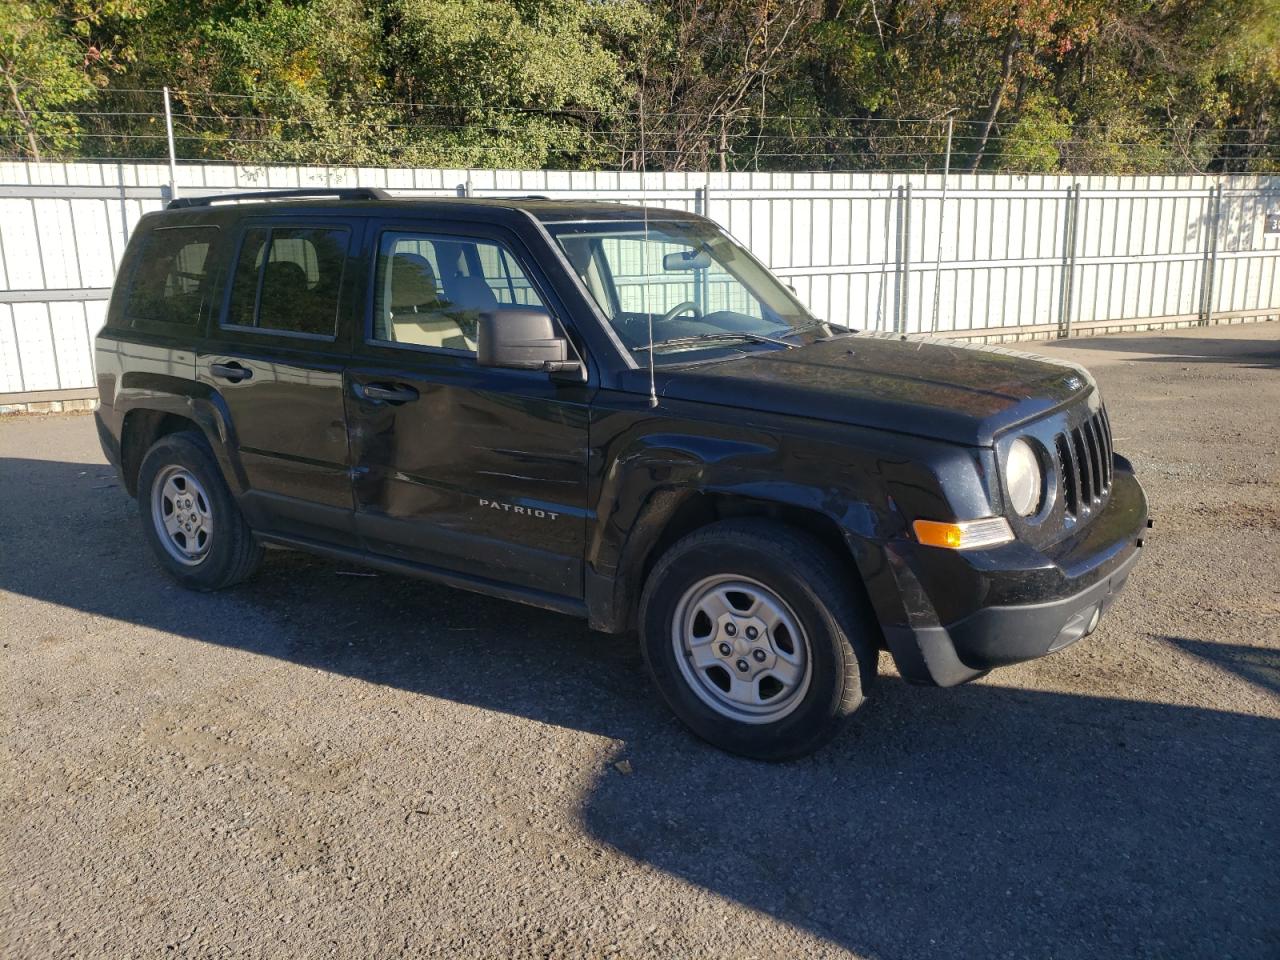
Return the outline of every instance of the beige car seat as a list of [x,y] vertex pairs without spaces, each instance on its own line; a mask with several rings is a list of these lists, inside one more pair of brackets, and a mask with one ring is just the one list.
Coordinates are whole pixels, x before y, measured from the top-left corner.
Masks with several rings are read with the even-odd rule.
[[475,350],[475,344],[466,337],[461,326],[450,314],[453,305],[440,297],[435,275],[429,261],[417,254],[397,253],[390,260],[391,275],[389,339],[393,341],[444,348]]

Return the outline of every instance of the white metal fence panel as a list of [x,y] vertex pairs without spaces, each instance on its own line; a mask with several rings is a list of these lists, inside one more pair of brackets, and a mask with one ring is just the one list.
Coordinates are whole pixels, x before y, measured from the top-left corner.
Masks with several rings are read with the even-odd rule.
[[[1280,234],[1264,232],[1265,214],[1280,212],[1280,177],[1101,177],[954,175],[862,174],[653,173],[236,166],[212,164],[179,167],[177,189],[182,194],[309,187],[376,186],[411,195],[529,195],[632,202],[702,213],[717,221],[794,288],[817,315],[866,329],[994,339],[1280,315]],[[93,384],[92,338],[103,322],[106,298],[130,234],[144,212],[161,208],[172,193],[167,165],[115,163],[63,164],[0,163],[0,403],[46,391],[88,393]]]

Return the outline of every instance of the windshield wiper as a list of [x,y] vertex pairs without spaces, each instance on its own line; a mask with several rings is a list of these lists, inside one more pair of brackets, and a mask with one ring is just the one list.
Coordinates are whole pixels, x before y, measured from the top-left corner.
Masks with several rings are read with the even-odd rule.
[[[720,333],[709,333],[671,338],[655,341],[652,345],[655,350],[660,347],[693,345],[703,343],[743,341],[751,343],[770,343],[789,349],[796,349],[796,344],[769,336],[748,332],[726,332]],[[646,343],[632,347],[632,352],[643,352],[648,350],[650,345]]]
[[824,327],[835,328],[838,332],[817,338],[813,342],[823,342],[854,335],[858,332],[855,328],[830,321],[820,320],[815,321],[792,328],[790,332],[793,335],[799,333],[807,332]]

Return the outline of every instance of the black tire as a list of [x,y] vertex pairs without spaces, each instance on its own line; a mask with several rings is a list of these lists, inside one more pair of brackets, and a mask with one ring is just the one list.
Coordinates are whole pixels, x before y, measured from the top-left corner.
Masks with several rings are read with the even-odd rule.
[[[144,534],[160,567],[185,588],[203,591],[218,590],[246,580],[256,572],[264,551],[254,537],[225,482],[205,438],[193,430],[163,436],[147,451],[141,463],[137,488],[139,509]],[[166,542],[171,539],[165,529],[159,525],[153,506],[157,479],[177,470],[185,471],[198,482],[208,509],[210,531],[206,552],[197,559],[179,560]]]
[[[652,680],[674,713],[700,737],[723,750],[757,759],[775,761],[797,757],[814,751],[837,733],[845,719],[857,710],[876,678],[879,631],[859,585],[848,583],[849,569],[814,537],[776,522],[746,519],[719,522],[682,538],[661,557],[649,577],[641,599],[639,626],[643,656]],[[688,654],[677,654],[675,616],[689,609],[688,593],[721,576],[749,579],[781,599],[808,639],[809,663],[807,686],[795,684],[790,712],[774,720],[741,721],[708,704],[716,698],[705,684],[700,694],[694,666],[682,667],[681,658],[691,664]],[[745,656],[711,668],[701,676],[712,677],[718,668],[731,678],[734,664],[750,663]],[[754,643],[775,643],[768,636]]]

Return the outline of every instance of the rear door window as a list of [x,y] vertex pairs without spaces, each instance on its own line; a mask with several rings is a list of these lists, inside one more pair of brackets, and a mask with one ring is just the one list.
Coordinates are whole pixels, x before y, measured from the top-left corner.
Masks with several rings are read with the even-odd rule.
[[335,335],[350,234],[348,228],[335,226],[260,226],[245,230],[237,257],[225,325],[331,340]]
[[212,265],[210,253],[219,230],[212,226],[158,228],[147,235],[138,254],[124,309],[125,317],[134,325],[193,326],[199,321],[209,293],[209,269]]

